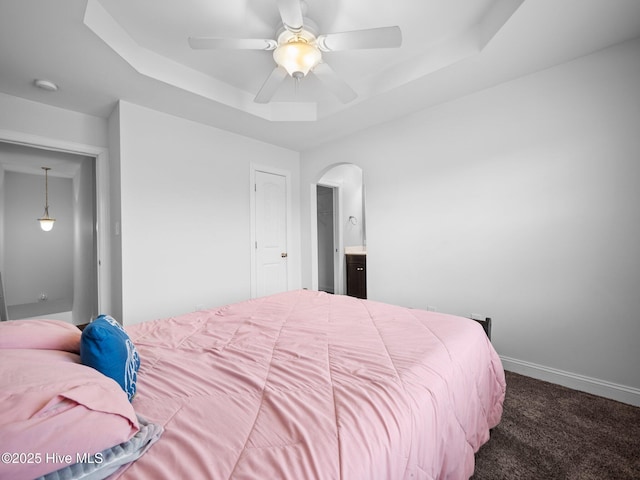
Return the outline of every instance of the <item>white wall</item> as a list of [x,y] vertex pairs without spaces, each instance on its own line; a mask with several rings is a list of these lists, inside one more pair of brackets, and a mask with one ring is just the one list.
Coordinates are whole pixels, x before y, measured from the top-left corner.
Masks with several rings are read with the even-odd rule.
[[4,130],[11,132],[21,132],[37,138],[42,137],[55,140],[93,146],[106,147],[107,143],[107,123],[105,119],[51,106],[0,93],[0,140]]
[[[121,102],[119,109],[119,150],[121,205],[122,277],[122,314],[125,324],[193,311],[197,306],[210,307],[250,298],[250,166],[251,162],[290,171],[292,175],[294,207],[292,226],[296,236],[289,258],[295,265],[294,271],[300,272],[299,221],[299,153],[291,151],[125,102]],[[299,273],[292,281],[292,289],[300,286]]]
[[[329,164],[356,159],[364,171],[367,194],[368,298],[414,307],[436,306],[438,310],[463,315],[479,313],[494,317],[493,343],[512,368],[530,369],[528,373],[591,384],[640,400],[640,350],[637,345],[640,334],[640,161],[640,41],[636,40],[436,107],[301,155],[303,192]],[[303,255],[309,257],[309,220],[302,219]],[[303,285],[310,285],[311,265],[303,264]],[[308,199],[303,196],[302,212],[307,212]]]

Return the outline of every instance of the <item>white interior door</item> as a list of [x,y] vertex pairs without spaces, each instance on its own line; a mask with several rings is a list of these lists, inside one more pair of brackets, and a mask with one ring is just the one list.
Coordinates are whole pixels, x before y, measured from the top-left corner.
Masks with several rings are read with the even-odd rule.
[[256,296],[263,296],[288,290],[287,212],[287,184],[285,176],[256,170],[254,187],[255,191],[255,250],[256,272]]

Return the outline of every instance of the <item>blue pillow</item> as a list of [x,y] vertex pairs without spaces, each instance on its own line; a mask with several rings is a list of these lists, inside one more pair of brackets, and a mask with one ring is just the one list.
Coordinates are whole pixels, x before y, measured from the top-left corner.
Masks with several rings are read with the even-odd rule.
[[134,398],[136,390],[137,373],[140,366],[140,357],[135,346],[119,323],[110,316],[106,315],[100,315],[83,330],[80,345],[80,355],[82,363],[95,369],[116,381],[127,394],[130,401]]

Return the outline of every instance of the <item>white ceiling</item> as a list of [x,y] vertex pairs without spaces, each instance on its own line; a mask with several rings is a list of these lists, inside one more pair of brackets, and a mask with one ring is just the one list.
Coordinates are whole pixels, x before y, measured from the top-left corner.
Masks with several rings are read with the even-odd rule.
[[[296,90],[292,81],[283,82],[271,105],[259,105],[251,101],[274,66],[271,51],[191,51],[186,38],[201,35],[241,38],[274,38],[280,20],[276,0],[12,0],[0,0],[0,92],[96,116],[108,117],[118,98],[302,152],[358,130],[582,56],[622,41],[640,36],[640,0],[307,0],[307,16],[325,33],[398,25],[404,34],[401,48],[324,53],[322,58],[359,94],[356,100],[343,106],[310,75],[302,80]],[[35,78],[44,78],[59,84],[58,92],[46,92],[32,85]]]

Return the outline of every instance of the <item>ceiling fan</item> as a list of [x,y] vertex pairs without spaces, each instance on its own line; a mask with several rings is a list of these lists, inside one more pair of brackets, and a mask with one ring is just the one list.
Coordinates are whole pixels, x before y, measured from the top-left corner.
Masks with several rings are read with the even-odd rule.
[[356,93],[328,64],[323,62],[322,53],[354,49],[391,48],[401,47],[402,35],[399,26],[394,26],[318,35],[316,25],[302,14],[306,7],[302,0],[277,0],[278,8],[282,22],[275,39],[245,39],[206,37],[190,37],[188,41],[192,49],[227,49],[272,51],[276,66],[266,80],[254,99],[256,103],[268,103],[271,99],[284,79],[289,75],[298,81],[311,72],[343,103],[348,103],[357,97]]

